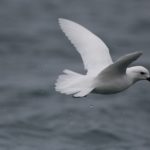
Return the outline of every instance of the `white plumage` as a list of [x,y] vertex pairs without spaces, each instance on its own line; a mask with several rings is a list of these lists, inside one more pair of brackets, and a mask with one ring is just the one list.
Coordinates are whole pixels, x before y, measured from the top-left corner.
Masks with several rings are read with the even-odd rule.
[[[121,91],[127,88],[134,83],[139,80],[144,79],[149,79],[149,72],[146,68],[142,67],[137,67],[127,68],[129,64],[136,60],[142,53],[140,52],[135,52],[122,57],[114,63],[111,58],[108,47],[105,44],[100,38],[88,30],[84,27],[72,21],[65,19],[60,18],[59,21],[60,26],[62,30],[71,42],[75,47],[81,56],[83,61],[84,67],[87,71],[87,74],[85,75],[80,74],[67,69],[62,72],[65,74],[60,75],[57,80],[55,86],[55,90],[68,95],[71,94],[77,97],[81,97],[85,96],[91,92],[106,94],[116,93]],[[139,76],[140,72],[144,72],[144,75]]]
[[92,76],[95,72],[95,74],[99,73],[99,71],[103,69],[109,65],[113,63],[111,57],[109,53],[109,49],[101,39],[91,32],[84,27],[72,21],[65,19],[59,19],[59,23],[62,30],[71,42],[75,47],[80,54],[82,58],[84,65],[85,69],[87,70],[87,74],[92,74]]

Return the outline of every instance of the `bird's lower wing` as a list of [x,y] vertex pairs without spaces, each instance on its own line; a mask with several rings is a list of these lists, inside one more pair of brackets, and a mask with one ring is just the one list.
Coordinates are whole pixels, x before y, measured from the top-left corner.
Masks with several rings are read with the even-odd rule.
[[65,19],[59,19],[59,23],[62,30],[71,42],[76,48],[77,50],[80,54],[82,58],[84,65],[85,69],[87,70],[87,74],[96,75],[102,70],[108,66],[113,63],[111,57],[109,53],[109,49],[101,39],[91,32],[84,27],[72,21]]

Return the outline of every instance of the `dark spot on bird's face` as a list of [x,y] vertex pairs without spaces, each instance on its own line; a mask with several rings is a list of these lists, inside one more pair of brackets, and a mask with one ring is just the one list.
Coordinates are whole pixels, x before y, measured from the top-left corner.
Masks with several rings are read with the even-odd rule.
[[140,72],[141,75],[145,75],[147,73],[143,72]]

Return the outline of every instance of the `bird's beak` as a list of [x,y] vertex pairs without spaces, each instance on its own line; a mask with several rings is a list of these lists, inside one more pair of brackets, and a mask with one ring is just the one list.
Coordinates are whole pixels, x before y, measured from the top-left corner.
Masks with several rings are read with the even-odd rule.
[[147,79],[150,83],[150,77],[149,77]]

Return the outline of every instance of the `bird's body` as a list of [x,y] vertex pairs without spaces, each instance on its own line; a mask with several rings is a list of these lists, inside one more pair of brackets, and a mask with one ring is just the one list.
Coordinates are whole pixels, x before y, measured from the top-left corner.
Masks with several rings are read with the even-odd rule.
[[63,70],[64,74],[60,75],[55,85],[55,89],[61,93],[67,94],[67,95],[71,94],[75,97],[84,97],[90,93],[111,94],[121,92],[129,87],[137,81],[142,80],[146,80],[144,79],[150,80],[150,75],[148,70],[144,67],[140,66],[128,67],[131,63],[141,56],[143,54],[140,52],[136,52],[128,54],[122,57],[115,62],[113,62],[109,53],[109,49],[108,48],[101,39],[91,32],[82,26],[72,21],[65,19],[59,19],[59,23],[61,28],[65,34],[80,54],[82,58],[84,65],[85,69],[87,70],[87,74],[85,75],[74,72],[70,70]]
[[132,83],[133,82],[128,81],[127,76],[122,76],[118,78],[114,77],[110,78],[112,79],[106,77],[102,75],[101,75],[97,77],[96,86],[94,90],[93,91],[94,93],[107,94],[112,94],[120,92],[128,88]]

